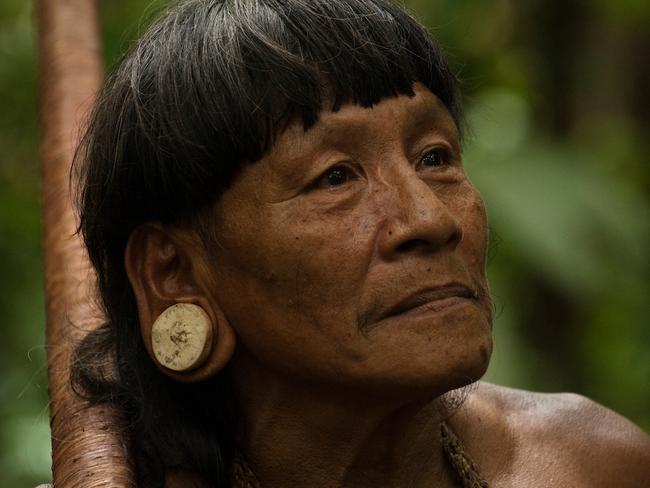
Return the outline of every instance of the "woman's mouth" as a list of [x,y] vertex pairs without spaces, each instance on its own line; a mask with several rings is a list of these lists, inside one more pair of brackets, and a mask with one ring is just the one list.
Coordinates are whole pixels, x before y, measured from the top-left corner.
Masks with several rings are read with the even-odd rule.
[[423,288],[411,293],[407,294],[393,305],[388,308],[381,316],[380,320],[402,315],[417,315],[432,312],[441,312],[447,309],[460,304],[466,303],[477,298],[477,293],[471,288],[465,285],[458,283],[450,283],[445,285]]

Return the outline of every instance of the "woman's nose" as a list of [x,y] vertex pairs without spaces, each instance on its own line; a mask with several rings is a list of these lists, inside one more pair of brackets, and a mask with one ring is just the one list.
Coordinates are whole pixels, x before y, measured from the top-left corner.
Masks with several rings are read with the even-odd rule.
[[455,248],[462,239],[462,227],[457,217],[453,214],[446,201],[438,196],[435,189],[416,175],[412,174],[408,177],[400,178],[388,191],[391,197],[385,204],[384,208],[386,217],[379,238],[379,251],[383,258],[389,260],[398,258],[403,255],[411,253],[432,253]]

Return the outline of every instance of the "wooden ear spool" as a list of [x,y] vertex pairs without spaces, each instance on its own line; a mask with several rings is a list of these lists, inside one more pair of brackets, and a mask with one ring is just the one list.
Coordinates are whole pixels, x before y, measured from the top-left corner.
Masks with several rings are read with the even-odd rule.
[[95,307],[94,278],[81,238],[75,234],[77,226],[71,198],[74,193],[70,187],[70,168],[85,118],[102,83],[102,64],[97,5],[96,0],[37,0],[40,111],[42,178],[43,238],[46,309],[46,336],[52,441],[52,467],[55,488],[136,487],[134,467],[129,458],[129,438],[121,424],[121,413],[105,406],[90,406],[72,391],[70,383],[70,364],[72,351],[88,331],[98,327],[103,321]]

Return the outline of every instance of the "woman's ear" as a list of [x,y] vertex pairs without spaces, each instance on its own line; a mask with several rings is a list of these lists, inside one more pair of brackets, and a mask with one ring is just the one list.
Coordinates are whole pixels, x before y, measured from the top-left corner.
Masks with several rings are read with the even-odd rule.
[[[214,296],[210,271],[204,248],[200,240],[188,230],[172,229],[157,223],[147,223],[136,228],[129,237],[125,252],[125,268],[136,299],[142,338],[149,355],[163,373],[176,380],[186,382],[202,381],[216,374],[223,369],[232,357],[235,346],[235,334]],[[198,351],[193,360],[183,360],[185,347]],[[179,307],[178,304],[190,304],[195,307]],[[192,310],[193,314],[184,314],[183,310]],[[205,313],[197,312],[197,305]]]

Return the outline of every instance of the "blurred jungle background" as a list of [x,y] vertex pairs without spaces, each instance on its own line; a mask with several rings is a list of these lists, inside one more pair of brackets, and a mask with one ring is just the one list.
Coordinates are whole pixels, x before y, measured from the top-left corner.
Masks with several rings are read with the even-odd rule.
[[[650,2],[640,0],[410,0],[406,4],[427,23],[441,41],[464,82],[469,129],[465,153],[467,170],[485,197],[490,214],[492,235],[489,272],[496,304],[495,351],[487,380],[515,387],[551,392],[574,391],[589,396],[650,429],[650,98]],[[0,359],[0,487],[28,487],[50,479],[49,440],[40,241],[38,130],[34,11],[29,0],[2,0],[0,4],[0,309],[2,313]],[[165,2],[146,0],[103,0],[101,8],[107,70]]]

